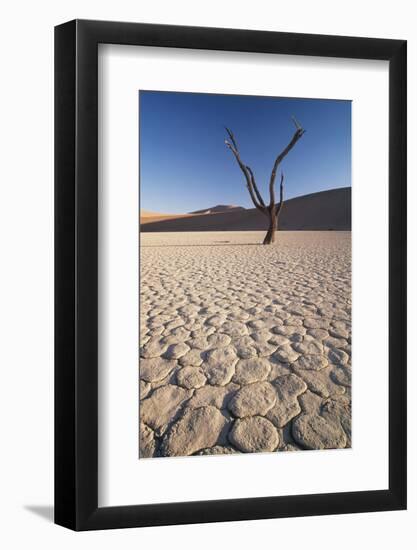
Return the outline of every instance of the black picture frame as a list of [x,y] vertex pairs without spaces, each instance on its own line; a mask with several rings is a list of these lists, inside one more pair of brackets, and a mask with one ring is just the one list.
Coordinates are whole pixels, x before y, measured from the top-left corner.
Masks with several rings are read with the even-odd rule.
[[[316,515],[395,510],[406,509],[406,40],[394,40],[211,28],[205,28],[97,21],[74,20],[55,27],[55,523],[76,530],[86,530]],[[389,63],[389,488],[385,490],[254,498],[112,507],[98,507],[98,352],[97,348],[98,316],[98,45],[103,43],[328,57],[385,60]]]

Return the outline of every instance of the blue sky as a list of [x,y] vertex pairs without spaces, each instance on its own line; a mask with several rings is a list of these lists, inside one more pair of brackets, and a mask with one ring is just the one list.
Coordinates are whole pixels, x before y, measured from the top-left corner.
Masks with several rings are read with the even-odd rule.
[[232,129],[238,144],[242,160],[251,167],[264,199],[268,200],[268,183],[273,163],[277,155],[289,142],[295,130],[291,115],[298,119],[306,132],[280,165],[285,175],[285,199],[328,189],[351,186],[351,101],[285,98],[141,91],[139,95],[140,115],[140,197],[142,209],[166,213],[184,213],[220,204],[230,204],[253,208],[242,174],[232,154],[225,145],[225,125]]

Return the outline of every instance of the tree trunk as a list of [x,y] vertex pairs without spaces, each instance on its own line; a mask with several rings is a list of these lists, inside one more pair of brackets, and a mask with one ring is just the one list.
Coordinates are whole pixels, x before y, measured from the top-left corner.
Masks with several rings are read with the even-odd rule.
[[275,241],[275,235],[277,228],[277,217],[275,212],[271,213],[270,214],[270,220],[269,227],[263,242],[264,245],[274,243]]

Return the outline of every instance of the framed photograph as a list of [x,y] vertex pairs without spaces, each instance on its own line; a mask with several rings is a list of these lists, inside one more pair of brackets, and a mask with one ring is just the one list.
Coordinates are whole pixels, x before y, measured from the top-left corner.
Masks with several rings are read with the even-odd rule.
[[75,20],[55,28],[55,236],[56,278],[55,389],[55,523],[76,530],[85,530],[394,510],[406,508],[406,41],[396,40]]

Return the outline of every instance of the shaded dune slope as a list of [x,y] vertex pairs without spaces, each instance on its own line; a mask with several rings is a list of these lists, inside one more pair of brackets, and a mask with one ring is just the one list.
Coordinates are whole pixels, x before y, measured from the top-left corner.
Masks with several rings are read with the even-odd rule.
[[[351,230],[351,187],[313,193],[285,201],[280,217],[280,230],[334,230],[342,231]],[[268,218],[256,209],[244,209],[217,213],[194,215],[187,217],[175,217],[161,220],[149,221],[145,224],[141,224],[141,232],[227,231],[251,231],[268,229]]]

